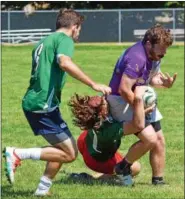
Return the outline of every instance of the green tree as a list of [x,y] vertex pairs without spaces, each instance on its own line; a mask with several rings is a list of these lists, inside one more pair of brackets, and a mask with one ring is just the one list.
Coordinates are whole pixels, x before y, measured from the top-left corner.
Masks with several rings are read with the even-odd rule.
[[67,7],[67,8],[80,9],[117,9],[146,8],[170,8],[185,7],[185,2],[183,1],[175,1],[171,2],[159,1],[129,1],[101,1],[2,1],[1,4],[1,10],[8,10],[6,9],[15,10],[21,10],[28,4],[32,5],[35,9],[40,10],[45,9],[57,9]]

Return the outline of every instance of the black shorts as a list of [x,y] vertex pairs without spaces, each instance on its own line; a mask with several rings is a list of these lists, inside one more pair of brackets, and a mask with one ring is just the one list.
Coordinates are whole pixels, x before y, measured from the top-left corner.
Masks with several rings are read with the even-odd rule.
[[[148,123],[150,122],[145,122],[145,127],[146,127],[150,125],[152,125],[153,129],[154,127],[155,132],[159,132],[157,131],[161,130],[161,126],[160,121],[155,121],[157,122]],[[138,132],[134,134],[137,136],[140,132]]]
[[150,124],[153,126],[153,127],[156,133],[157,132],[160,130],[161,130],[161,125],[160,121],[157,121]]

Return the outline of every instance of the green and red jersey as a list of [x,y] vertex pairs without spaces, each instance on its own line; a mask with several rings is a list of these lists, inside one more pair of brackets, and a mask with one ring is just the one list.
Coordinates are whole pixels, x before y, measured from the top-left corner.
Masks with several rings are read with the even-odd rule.
[[93,130],[95,129],[88,130],[88,133],[86,137],[86,142],[88,150],[88,151],[92,157],[99,161],[105,161],[113,157],[115,153],[118,149],[121,143],[121,139],[123,136],[123,124],[122,122],[118,122],[111,117],[108,117],[107,120],[106,119],[98,130]]

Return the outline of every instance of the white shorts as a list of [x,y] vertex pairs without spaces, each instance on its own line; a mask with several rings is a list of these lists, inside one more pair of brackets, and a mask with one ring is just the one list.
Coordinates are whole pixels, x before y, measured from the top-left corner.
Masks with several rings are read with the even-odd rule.
[[[120,122],[127,121],[131,121],[133,117],[133,109],[121,96],[113,95],[109,95],[107,98],[108,104],[109,102],[110,112],[111,114],[114,119]],[[146,120],[150,123],[158,121],[162,119],[163,118],[161,114],[158,109],[157,107],[154,111],[146,116]]]

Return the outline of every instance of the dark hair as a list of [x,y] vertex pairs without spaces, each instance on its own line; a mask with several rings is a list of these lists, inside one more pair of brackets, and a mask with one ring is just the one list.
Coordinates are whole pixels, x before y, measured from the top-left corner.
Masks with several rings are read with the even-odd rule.
[[145,34],[142,42],[143,42],[144,45],[148,40],[152,45],[156,44],[159,44],[168,46],[172,45],[173,41],[172,35],[170,33],[170,29],[166,29],[162,26],[159,24],[157,24],[151,28],[147,30]]
[[71,98],[68,104],[71,108],[71,110],[74,116],[73,123],[75,125],[79,127],[83,130],[94,129],[99,129],[102,123],[106,116],[104,109],[102,106],[103,104],[103,97],[97,96],[89,97],[91,96],[79,96],[78,94],[74,94],[76,95],[72,97]]
[[82,16],[77,12],[72,9],[61,9],[58,14],[56,22],[56,29],[63,28],[69,28],[73,25],[75,25],[80,26],[84,20],[84,16]]

